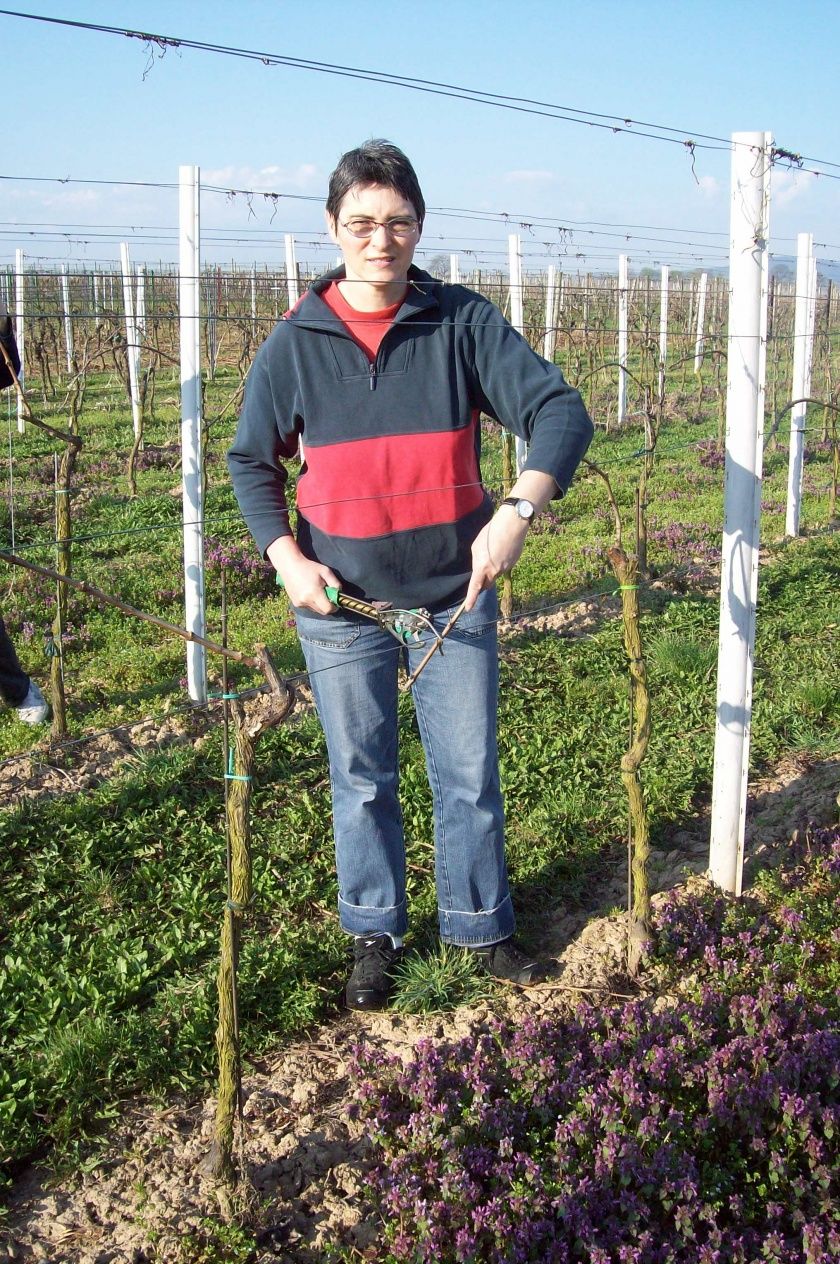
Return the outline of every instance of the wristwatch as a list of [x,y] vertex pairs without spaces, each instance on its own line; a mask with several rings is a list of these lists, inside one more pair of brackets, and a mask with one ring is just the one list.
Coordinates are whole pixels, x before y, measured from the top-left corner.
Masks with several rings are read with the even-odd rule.
[[533,503],[526,499],[511,496],[506,498],[501,501],[501,505],[508,505],[514,508],[519,518],[528,523],[534,518],[535,510]]

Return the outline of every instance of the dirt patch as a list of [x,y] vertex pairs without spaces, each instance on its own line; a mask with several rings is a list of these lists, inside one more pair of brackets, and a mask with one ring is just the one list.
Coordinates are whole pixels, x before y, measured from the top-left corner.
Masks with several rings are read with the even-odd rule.
[[15,807],[24,802],[56,797],[94,788],[113,775],[129,761],[151,751],[194,742],[203,736],[213,722],[206,711],[190,710],[159,720],[147,719],[86,738],[59,744],[45,740],[28,753],[5,761],[0,768],[0,799],[5,807]]
[[[360,1259],[378,1259],[377,1219],[367,1180],[372,1151],[367,1135],[346,1116],[351,1094],[349,1063],[353,1048],[361,1038],[406,1061],[413,1057],[419,1039],[454,1039],[484,1030],[492,1013],[515,1015],[525,1009],[546,1015],[563,1013],[582,994],[618,999],[629,994],[624,972],[625,922],[620,912],[603,913],[625,903],[626,880],[622,874],[595,891],[596,912],[562,915],[545,928],[547,948],[557,961],[556,978],[535,988],[502,990],[491,1005],[463,1009],[444,1016],[419,1018],[390,1014],[346,1015],[324,1024],[307,1039],[262,1061],[246,1076],[242,1153],[248,1177],[246,1207],[257,1234],[256,1264],[281,1261],[310,1264],[323,1259],[326,1245],[338,1242],[355,1245]],[[200,1103],[180,1102],[163,1111],[139,1103],[126,1112],[111,1134],[101,1164],[74,1182],[49,1183],[46,1173],[34,1168],[24,1173],[12,1192],[9,1224],[0,1237],[0,1261],[62,1260],[76,1264],[137,1264],[226,1258],[198,1252],[207,1239],[208,1221],[226,1207],[218,1187],[201,1172],[212,1138],[215,1104],[212,1098]],[[796,830],[837,820],[840,757],[824,760],[789,759],[750,789],[746,838],[747,878],[779,856]],[[651,874],[659,895],[682,881],[702,882],[710,845],[707,813],[673,831],[664,847],[651,853]]]
[[[62,743],[54,743],[46,738],[29,752],[0,763],[0,801],[4,808],[13,808],[27,801],[32,802],[93,789],[143,755],[158,750],[200,742],[222,721],[220,708],[213,711],[197,706],[178,710],[163,719],[149,718],[119,726],[105,732]],[[307,685],[294,681],[295,715],[300,717],[313,708],[311,691]],[[249,704],[259,710],[259,698]]]
[[573,601],[557,608],[525,615],[514,615],[510,620],[501,620],[499,624],[499,642],[503,646],[524,632],[535,632],[552,634],[570,639],[582,637],[594,632],[605,617],[614,617],[622,611],[619,597],[607,594],[600,594]]

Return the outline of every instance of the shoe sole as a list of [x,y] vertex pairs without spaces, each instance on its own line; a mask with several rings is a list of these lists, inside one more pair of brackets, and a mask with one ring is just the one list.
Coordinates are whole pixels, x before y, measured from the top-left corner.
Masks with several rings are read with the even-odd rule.
[[390,998],[377,993],[369,997],[358,994],[354,996],[348,995],[345,991],[345,1005],[347,1009],[360,1012],[372,1012],[385,1010],[388,1006]]

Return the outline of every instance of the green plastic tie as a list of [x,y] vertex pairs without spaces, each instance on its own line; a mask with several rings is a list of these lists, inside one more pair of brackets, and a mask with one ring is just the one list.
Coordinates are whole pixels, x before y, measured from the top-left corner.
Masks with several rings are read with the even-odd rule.
[[246,782],[250,782],[253,778],[249,775],[238,775],[230,773],[226,773],[223,777],[227,780]]

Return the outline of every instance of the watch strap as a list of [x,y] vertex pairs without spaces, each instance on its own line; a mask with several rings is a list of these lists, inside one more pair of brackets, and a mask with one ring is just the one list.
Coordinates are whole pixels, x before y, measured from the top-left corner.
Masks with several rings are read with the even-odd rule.
[[[524,521],[528,522],[532,521],[536,512],[533,503],[522,497],[510,496],[503,499],[500,503],[502,505],[507,505],[514,508],[517,512],[518,516]],[[519,510],[519,506],[523,501],[531,507],[531,514],[522,514]]]

